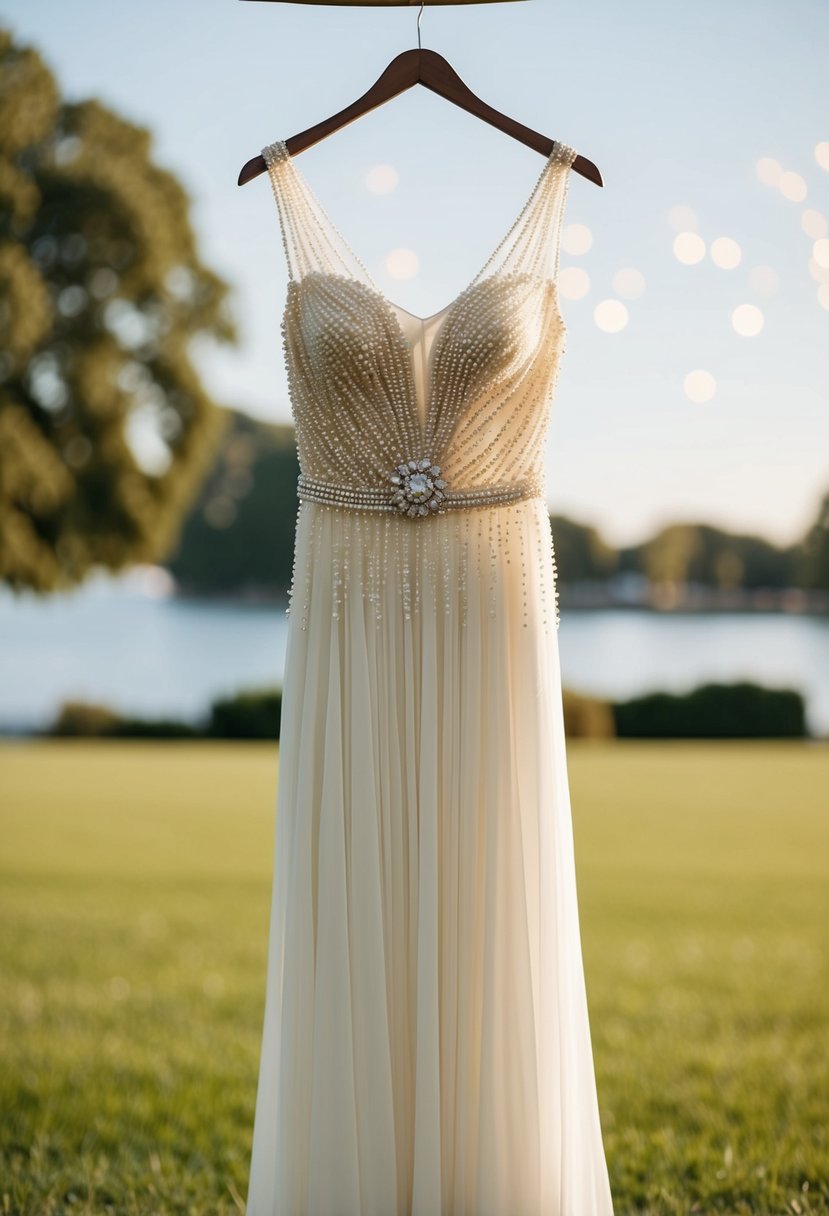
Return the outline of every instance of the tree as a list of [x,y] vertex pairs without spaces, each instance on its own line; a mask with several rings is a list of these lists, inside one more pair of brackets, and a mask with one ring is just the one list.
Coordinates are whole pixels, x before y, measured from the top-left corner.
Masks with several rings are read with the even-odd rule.
[[182,515],[196,493],[226,420],[206,393],[190,361],[187,344],[195,335],[232,343],[237,338],[227,304],[227,286],[199,260],[189,219],[189,197],[174,176],[151,162],[151,133],[114,114],[96,100],[63,103],[52,75],[34,48],[17,46],[7,32],[0,29],[0,577],[16,589],[50,590],[78,584],[95,565],[113,569],[163,557],[176,541]]
[[741,587],[748,588],[787,587],[794,582],[794,551],[792,547],[779,547],[758,536],[727,533],[711,525],[687,523],[666,525],[638,549],[638,561],[642,570],[652,582],[683,583],[690,581],[723,588]]
[[804,536],[799,554],[799,563],[800,585],[810,589],[829,590],[829,493],[825,493],[819,505],[816,518]]
[[179,546],[165,561],[181,592],[196,595],[244,593],[285,596],[291,581],[297,510],[296,482],[299,471],[293,426],[263,422],[238,412],[232,414],[216,458],[181,529]]
[[602,580],[611,576],[616,570],[618,559],[616,551],[604,541],[599,532],[592,526],[579,523],[566,516],[555,515],[551,517],[557,568],[562,583],[571,583],[587,580]]

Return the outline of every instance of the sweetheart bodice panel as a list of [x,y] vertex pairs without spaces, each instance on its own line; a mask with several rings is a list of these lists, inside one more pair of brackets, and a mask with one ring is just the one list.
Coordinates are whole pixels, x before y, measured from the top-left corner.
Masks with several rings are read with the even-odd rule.
[[544,441],[567,333],[559,309],[557,281],[559,241],[569,169],[577,153],[567,145],[556,144],[523,210],[477,276],[444,310],[422,319],[391,303],[336,229],[297,170],[283,140],[263,149],[278,207],[289,270],[288,290],[282,321],[284,353],[301,473],[317,481],[360,491],[388,488],[390,472],[402,462],[429,462],[438,466],[451,489],[463,491],[528,480],[543,482]]
[[283,321],[284,348],[300,466],[308,476],[355,488],[385,485],[389,470],[402,460],[428,458],[439,465],[450,484],[463,489],[542,475],[544,443],[552,394],[566,333],[559,311],[554,282],[501,274],[475,284],[441,315],[433,328],[411,314],[403,320],[392,305],[358,281],[313,272],[290,285]]

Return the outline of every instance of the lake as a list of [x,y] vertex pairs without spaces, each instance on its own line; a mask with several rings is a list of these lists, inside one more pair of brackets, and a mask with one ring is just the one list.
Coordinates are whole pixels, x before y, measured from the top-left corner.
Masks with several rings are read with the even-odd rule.
[[[283,605],[174,599],[165,571],[152,567],[134,569],[119,578],[97,576],[75,592],[42,598],[0,589],[0,729],[8,732],[38,729],[49,724],[63,699],[89,700],[135,715],[196,720],[217,696],[281,683],[288,618]],[[639,609],[577,610],[563,606],[559,636],[563,681],[570,688],[619,700],[649,690],[684,691],[706,680],[752,680],[769,686],[797,688],[806,696],[810,728],[814,733],[829,734],[829,618],[787,613],[661,613]]]

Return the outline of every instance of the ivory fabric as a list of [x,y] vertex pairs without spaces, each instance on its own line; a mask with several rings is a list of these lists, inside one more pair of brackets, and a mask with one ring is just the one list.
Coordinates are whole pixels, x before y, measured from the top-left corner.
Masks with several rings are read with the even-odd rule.
[[[248,1216],[611,1216],[612,1204],[601,1133],[582,959],[558,647],[559,611],[553,543],[544,488],[516,501],[454,507],[427,517],[305,500],[298,505],[282,708],[273,887],[262,1044],[247,1205]],[[557,143],[514,224],[471,284],[439,314],[418,318],[387,299],[329,219],[280,140],[264,149],[290,275],[281,330],[302,471],[351,492],[390,490],[395,466],[408,459],[433,461],[450,489],[494,492],[522,481],[543,486],[543,450],[565,338],[557,291],[560,231],[574,149]]]

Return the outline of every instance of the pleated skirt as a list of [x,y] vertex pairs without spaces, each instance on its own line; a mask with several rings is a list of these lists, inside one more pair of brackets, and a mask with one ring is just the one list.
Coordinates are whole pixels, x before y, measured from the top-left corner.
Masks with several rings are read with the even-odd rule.
[[247,1216],[610,1216],[612,1205],[601,1133],[582,960],[558,650],[556,570],[547,504],[539,498],[417,519],[303,503],[298,510],[283,692],[272,895],[263,1032],[247,1204]]

